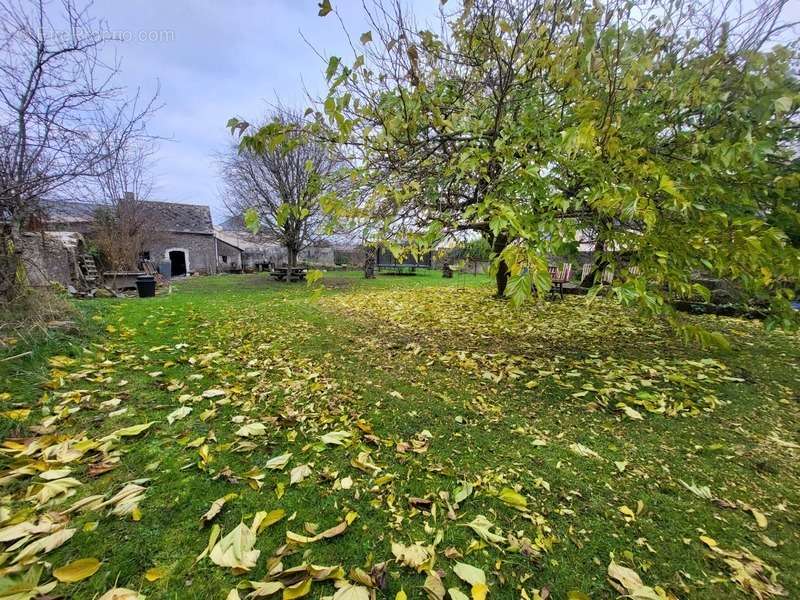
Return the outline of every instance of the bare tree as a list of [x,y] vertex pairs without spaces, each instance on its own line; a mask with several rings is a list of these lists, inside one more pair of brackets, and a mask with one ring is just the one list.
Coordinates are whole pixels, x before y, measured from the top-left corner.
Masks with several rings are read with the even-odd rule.
[[150,140],[135,140],[120,148],[115,155],[108,154],[108,170],[94,180],[90,196],[97,205],[93,212],[94,227],[91,236],[99,250],[103,261],[114,271],[136,270],[146,238],[152,240],[157,230],[153,212],[147,202],[151,197],[153,186],[153,156],[157,146]]
[[120,65],[103,63],[100,53],[110,37],[103,35],[103,24],[91,18],[86,9],[77,7],[74,0],[47,2],[43,0],[0,0],[0,299],[11,301],[17,296],[26,281],[24,261],[18,241],[24,224],[41,210],[43,201],[56,201],[67,188],[82,179],[105,175],[115,168],[121,150],[135,138],[144,136],[147,118],[156,108],[157,93],[148,99],[141,98],[138,90],[132,97],[114,82]]
[[151,199],[154,186],[154,172],[155,166],[154,157],[158,149],[156,142],[153,138],[125,140],[117,140],[116,136],[108,142],[108,152],[99,174],[89,182],[88,196],[94,203],[104,205],[112,204],[125,197],[126,192],[143,201]]
[[[321,199],[327,194],[337,191],[341,185],[336,176],[339,164],[331,145],[287,132],[282,141],[259,152],[233,147],[220,160],[220,170],[224,182],[225,204],[234,216],[241,216],[251,209],[257,215],[262,236],[286,247],[289,266],[295,266],[299,252],[319,239],[329,219],[322,208]],[[268,120],[286,125],[298,125],[303,121],[301,116],[285,109],[277,109]]]

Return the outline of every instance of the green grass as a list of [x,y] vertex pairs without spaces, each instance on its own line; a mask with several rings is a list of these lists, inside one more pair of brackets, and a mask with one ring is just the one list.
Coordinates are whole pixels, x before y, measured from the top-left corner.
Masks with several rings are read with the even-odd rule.
[[[116,442],[120,466],[94,477],[87,471],[95,453],[68,464],[81,484],[75,496],[38,509],[25,495],[39,477],[24,476],[3,486],[3,501],[13,522],[47,510],[61,511],[88,494],[115,494],[126,481],[148,478],[139,521],[98,511],[71,514],[72,540],[40,558],[56,568],[78,558],[95,557],[104,562],[96,575],[75,584],[60,584],[54,591],[70,598],[92,598],[115,585],[139,590],[149,598],[224,598],[237,583],[265,578],[267,559],[284,544],[286,529],[303,535],[306,522],[327,530],[354,510],[360,517],[341,536],[292,549],[281,558],[285,569],[306,562],[355,568],[388,561],[386,589],[377,596],[392,598],[403,587],[410,597],[423,597],[424,575],[394,562],[390,542],[431,544],[439,536],[434,568],[442,570],[445,586],[470,591],[452,572],[451,547],[486,572],[490,598],[515,598],[546,587],[556,599],[578,589],[594,599],[618,597],[605,576],[611,558],[637,571],[646,585],[661,587],[680,598],[748,597],[731,579],[730,568],[698,539],[707,535],[728,552],[746,548],[778,572],[777,580],[791,598],[800,594],[799,451],[787,445],[800,442],[800,338],[795,334],[764,332],[757,323],[729,319],[690,317],[697,322],[725,332],[734,346],[728,353],[684,346],[660,323],[644,322],[628,311],[602,300],[589,307],[575,297],[516,309],[493,299],[488,277],[459,276],[445,281],[436,273],[364,281],[357,273],[326,274],[324,290],[312,291],[301,284],[274,284],[261,274],[190,279],[155,299],[101,300],[77,303],[85,318],[82,337],[61,335],[17,344],[0,358],[31,349],[31,356],[0,362],[1,409],[33,408],[25,421],[0,417],[0,434],[5,439],[57,434],[59,443],[83,435],[94,441],[127,425],[156,421],[146,433]],[[259,533],[255,547],[262,551],[255,569],[239,577],[206,559],[194,565],[210,534],[199,520],[214,500],[231,492],[239,494],[216,519],[226,533],[261,510],[285,509],[287,518]],[[482,543],[465,524],[481,513],[505,532],[539,545],[537,557]],[[265,423],[268,433],[242,449],[235,433],[241,418]],[[392,480],[380,486],[351,462],[364,449]],[[318,448],[319,435],[332,430],[353,431],[353,445]],[[426,431],[432,437],[427,452],[398,452],[395,446]],[[502,488],[516,488],[527,500],[527,512],[516,510],[497,498]],[[454,489],[464,480],[473,484],[476,492],[448,515]],[[184,393],[193,413],[171,425],[165,420]],[[708,486],[722,504],[694,496],[678,480]],[[285,471],[263,470],[267,460],[286,451],[294,454]],[[304,463],[312,464],[312,476],[290,487],[289,470]],[[189,442],[204,436],[212,461],[205,465]],[[77,359],[58,373],[46,361],[55,354]],[[252,469],[265,471],[262,488],[251,488],[245,475]],[[6,452],[0,458],[4,473],[26,462]],[[434,501],[435,514],[413,508],[410,496]],[[330,596],[335,590],[330,583],[315,583],[309,597]],[[648,411],[643,392],[658,397],[665,414]],[[152,566],[165,568],[166,576],[149,583],[143,576]],[[212,387],[226,390],[225,402],[199,396]],[[46,431],[38,426],[61,408],[70,409]],[[601,458],[579,457],[570,446],[578,442]],[[747,506],[767,515],[768,526],[760,529]],[[347,491],[334,483],[349,475],[355,484]],[[636,410],[642,419],[627,417],[618,401]],[[623,505],[635,511],[642,509],[633,521],[619,511]],[[202,422],[200,414],[215,404],[217,414]],[[119,398],[116,408],[102,408],[102,401]],[[371,437],[356,426],[356,420],[373,428]],[[622,473],[613,461],[628,461]]]

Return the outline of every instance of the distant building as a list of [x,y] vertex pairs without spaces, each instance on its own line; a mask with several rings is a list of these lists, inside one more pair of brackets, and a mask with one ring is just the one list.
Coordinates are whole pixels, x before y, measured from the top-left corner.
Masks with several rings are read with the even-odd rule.
[[[220,244],[219,254],[221,271],[234,271],[239,270],[252,271],[266,268],[269,265],[277,265],[286,261],[286,251],[277,243],[267,240],[263,236],[254,234],[246,228],[241,216],[232,216],[225,220],[215,230],[215,234]],[[226,253],[238,252],[238,267],[230,266],[231,260]]]
[[[232,216],[225,220],[214,232],[221,245],[219,252],[221,263],[219,267],[221,271],[235,271],[239,269],[250,271],[287,263],[288,258],[286,248],[274,241],[269,239],[262,235],[254,234],[245,227],[242,216]],[[334,246],[327,240],[322,240],[303,249],[298,255],[298,263],[326,267],[332,267],[335,263]],[[228,266],[233,264],[231,258],[222,251],[228,252],[239,251],[239,267]]]

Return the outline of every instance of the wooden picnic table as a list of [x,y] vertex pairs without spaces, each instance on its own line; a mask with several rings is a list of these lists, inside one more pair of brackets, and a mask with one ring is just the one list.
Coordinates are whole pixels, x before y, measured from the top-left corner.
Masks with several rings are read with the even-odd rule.
[[270,272],[270,276],[277,281],[303,281],[306,279],[307,271],[306,267],[276,267]]

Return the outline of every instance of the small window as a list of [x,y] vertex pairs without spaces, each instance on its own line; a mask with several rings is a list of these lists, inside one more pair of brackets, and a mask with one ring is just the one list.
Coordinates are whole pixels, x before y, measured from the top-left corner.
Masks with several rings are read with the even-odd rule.
[[226,255],[221,255],[222,262],[226,264],[227,264],[228,260],[228,256]]
[[140,260],[145,260],[149,261],[151,258],[150,252],[148,251],[144,251],[140,253]]

